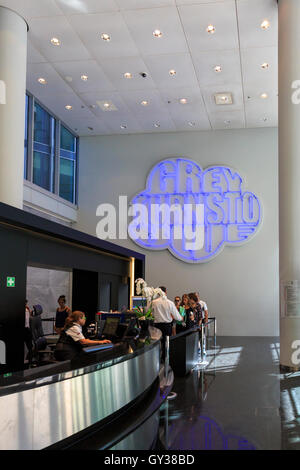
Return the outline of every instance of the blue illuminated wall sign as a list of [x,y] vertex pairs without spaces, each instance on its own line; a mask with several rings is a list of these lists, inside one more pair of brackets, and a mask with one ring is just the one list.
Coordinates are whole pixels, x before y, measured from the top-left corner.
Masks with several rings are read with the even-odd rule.
[[[167,239],[163,237],[153,239],[153,219],[149,220],[149,229],[141,237],[129,230],[129,235],[139,245],[150,250],[158,250],[167,249],[176,257],[186,262],[195,263],[200,263],[209,261],[221,251],[225,245],[237,246],[249,240],[258,229],[262,218],[261,207],[258,197],[250,191],[245,190],[242,177],[232,168],[219,165],[210,167],[204,170],[196,163],[186,158],[171,158],[162,161],[154,166],[147,178],[146,189],[135,196],[131,201],[131,205],[142,204],[148,208],[149,218],[151,212],[150,207],[154,204],[164,204],[170,207],[176,205],[182,207],[188,203],[195,207],[200,204],[204,210],[202,223],[203,235],[203,242],[199,249],[189,249],[185,237],[178,239],[174,236],[175,228],[181,223],[184,232],[185,221],[175,216],[170,218],[169,235]],[[162,218],[155,220],[162,230]],[[191,223],[193,225],[197,224],[194,217]]]

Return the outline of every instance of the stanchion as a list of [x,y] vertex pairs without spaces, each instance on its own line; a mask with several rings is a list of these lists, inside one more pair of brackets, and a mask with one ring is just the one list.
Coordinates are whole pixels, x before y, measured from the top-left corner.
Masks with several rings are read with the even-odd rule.
[[[171,337],[167,336],[165,338],[165,382],[167,385],[169,366],[169,344],[170,338]],[[178,395],[174,392],[169,392],[171,393],[167,396],[167,400],[171,400],[176,398],[177,396]]]

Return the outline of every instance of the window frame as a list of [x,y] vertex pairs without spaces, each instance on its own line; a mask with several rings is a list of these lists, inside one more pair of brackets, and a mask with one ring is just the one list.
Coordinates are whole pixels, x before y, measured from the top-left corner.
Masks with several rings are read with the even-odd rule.
[[[28,91],[25,92],[28,97],[28,110],[27,135],[28,133],[27,142],[27,162],[23,161],[27,168],[24,168],[24,175],[26,175],[26,180],[33,184],[33,163],[34,141],[34,107],[36,103],[54,119],[54,145],[53,149],[54,153],[52,161],[54,167],[53,171],[52,192],[42,187],[42,189],[50,194],[54,194],[63,201],[73,206],[77,206],[78,198],[78,183],[79,151],[79,135],[75,132],[63,121],[59,118],[41,102]],[[76,139],[76,151],[75,153],[76,157],[74,161],[75,168],[74,171],[74,194],[73,192],[74,201],[71,202],[63,198],[59,195],[60,181],[60,144],[61,126],[65,127]]]

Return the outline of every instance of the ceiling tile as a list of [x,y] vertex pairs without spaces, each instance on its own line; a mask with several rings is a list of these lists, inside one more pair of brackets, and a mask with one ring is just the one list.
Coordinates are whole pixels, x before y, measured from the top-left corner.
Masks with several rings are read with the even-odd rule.
[[176,4],[180,6],[180,5],[201,4],[218,3],[225,2],[229,2],[233,0],[175,0]]
[[[148,67],[150,74],[158,89],[186,87],[196,87],[198,84],[190,54],[179,53],[181,54],[168,54],[152,56],[147,56],[144,58],[145,62]],[[169,74],[170,70],[175,70],[176,74],[172,76]]]
[[210,123],[206,111],[202,103],[194,103],[189,105],[180,106],[180,108],[175,106],[170,106],[168,109],[177,130],[211,130]]
[[[240,39],[241,48],[244,49],[252,47],[276,46],[278,41],[278,6],[276,0],[239,0],[237,3],[238,19]],[[266,30],[261,29],[260,25],[264,20],[268,20],[270,23],[270,28]]]
[[[108,115],[114,115],[118,113],[127,113],[128,109],[120,94],[116,92],[109,92],[98,92],[82,93],[79,95],[82,100],[92,111],[96,115],[104,119]],[[111,110],[104,111],[101,109],[98,103],[105,101],[112,102],[117,109],[117,111],[109,111]]]
[[[217,113],[218,112],[238,110],[242,110],[244,106],[243,97],[243,92],[242,87],[240,83],[230,83],[226,88],[223,86],[215,86],[203,87],[202,89],[205,105],[209,113],[213,112]],[[215,93],[225,93],[227,92],[232,93],[233,100],[233,104],[216,105],[214,97]]]
[[62,12],[54,0],[1,0],[1,6],[5,6],[17,12],[27,20],[31,18],[53,16],[58,16],[63,14]]
[[67,0],[56,0],[56,2],[65,15],[81,14],[90,13],[96,13],[107,12],[118,11],[119,9],[114,0],[71,0],[73,1]]
[[115,1],[121,10],[128,10],[143,9],[159,7],[166,6],[174,6],[175,4],[175,0],[115,0]]
[[[194,52],[192,56],[200,86],[217,85],[228,85],[233,82],[238,78],[241,78],[241,74],[240,55],[238,50],[216,50],[218,51],[200,52]],[[215,66],[221,66],[221,72],[215,72]]]
[[[27,89],[38,98],[42,100],[44,97],[48,97],[55,96],[57,93],[60,94],[68,93],[72,91],[69,86],[59,75],[52,66],[51,64],[47,63],[41,63],[37,64],[30,64],[27,70]],[[47,85],[43,85],[38,82],[38,78],[43,78],[47,81]]]
[[[234,1],[227,1],[229,2],[192,5],[188,5],[179,7],[179,11],[184,29],[190,48],[192,52],[229,49],[237,49],[239,46],[238,41],[236,11]],[[215,27],[215,33],[211,34],[206,31],[207,27],[211,24]]]
[[[264,88],[273,89],[275,92],[278,88],[278,52],[277,47],[264,47],[260,48],[251,48],[241,51],[241,56],[244,87],[252,86],[254,85],[258,88]],[[268,68],[262,68],[261,65],[265,63],[269,64]]]
[[214,130],[227,129],[236,129],[245,127],[245,122],[244,111],[243,110],[239,111],[224,111],[216,113],[210,113],[209,116],[212,127]]
[[44,56],[40,53],[32,43],[29,39],[27,42],[27,63],[29,64],[36,63],[40,63],[47,62],[47,61]]
[[[99,91],[111,91],[115,89],[104,73],[102,69],[97,62],[93,60],[87,61],[61,62],[51,64],[63,78],[68,77],[73,78],[69,85],[75,92],[80,93]],[[82,74],[88,76],[88,80],[84,82],[81,78]]]
[[[135,56],[139,55],[138,49],[133,40],[129,32],[121,13],[114,13],[93,14],[83,15],[75,15],[70,17],[69,20],[74,29],[78,34],[92,55],[95,59]],[[110,41],[106,41],[100,38],[102,33],[106,33],[110,35],[111,39]]]
[[[143,91],[137,90],[135,91],[122,92],[121,95],[124,101],[133,113],[136,115],[148,117],[149,116],[154,120],[158,118],[158,114],[165,111],[165,105],[158,91],[156,90],[145,90]],[[148,101],[148,105],[144,106],[140,103],[143,101]]]
[[[133,37],[142,55],[150,55],[165,54],[183,52],[187,52],[187,46],[177,9],[176,7],[163,7],[158,9],[156,8],[143,10],[125,11],[123,13],[124,18]],[[163,33],[162,37],[158,38],[153,36],[153,31],[157,29]]]
[[[138,90],[151,89],[155,88],[155,84],[152,78],[149,70],[146,66],[144,61],[139,57],[121,57],[123,58],[106,59],[102,59],[101,62],[102,67],[105,73],[115,87],[117,89],[121,91],[132,90]],[[128,79],[124,78],[125,73],[132,73],[132,78]],[[148,77],[144,78],[139,73],[146,73]]]
[[[35,46],[45,57],[48,61],[53,62],[72,60],[85,60],[90,58],[89,54],[65,17],[47,17],[43,18],[38,18],[30,20],[30,26],[29,37]],[[61,46],[55,46],[51,44],[51,38],[57,37],[61,42]]]

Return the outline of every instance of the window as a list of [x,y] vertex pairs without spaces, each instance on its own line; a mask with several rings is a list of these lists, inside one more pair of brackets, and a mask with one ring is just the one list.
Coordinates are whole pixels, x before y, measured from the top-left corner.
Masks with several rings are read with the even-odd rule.
[[61,126],[60,151],[60,160],[59,183],[59,196],[73,203],[75,200],[75,186],[76,164],[77,139],[72,133],[63,126]]
[[24,178],[74,204],[76,203],[76,184],[78,141],[78,137],[73,134],[60,120],[56,118],[39,103],[35,99],[31,94],[26,94],[25,125],[24,152]]
[[55,121],[53,117],[39,105],[35,103],[34,108],[34,133],[33,156],[33,183],[38,185],[49,191],[53,192],[54,174],[55,137]]

